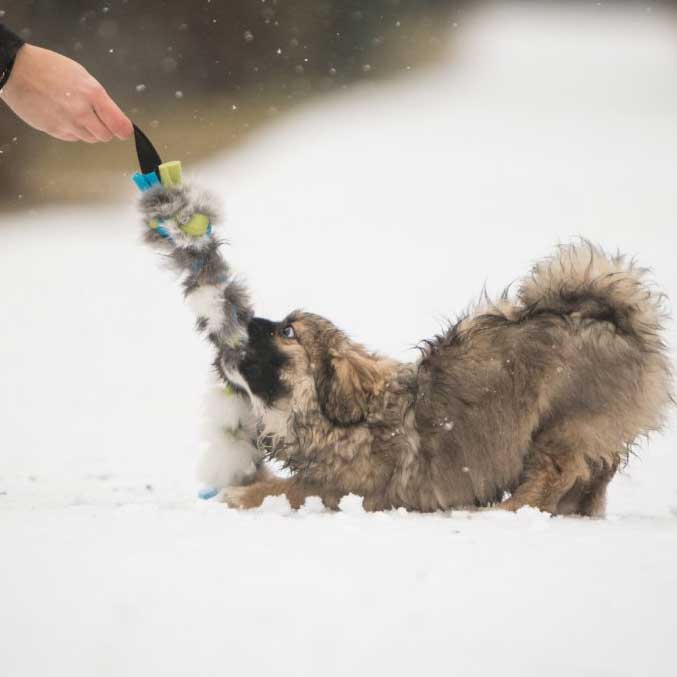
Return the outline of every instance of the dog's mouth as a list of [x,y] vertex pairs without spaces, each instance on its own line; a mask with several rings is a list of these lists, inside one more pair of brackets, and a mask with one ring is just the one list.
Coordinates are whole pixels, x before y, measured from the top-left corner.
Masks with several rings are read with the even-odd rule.
[[262,318],[254,318],[248,325],[249,344],[238,366],[238,371],[246,383],[251,394],[261,399],[267,406],[271,406],[277,401],[288,394],[288,389],[281,379],[281,374],[288,361],[288,357],[280,350],[275,340],[278,324]]

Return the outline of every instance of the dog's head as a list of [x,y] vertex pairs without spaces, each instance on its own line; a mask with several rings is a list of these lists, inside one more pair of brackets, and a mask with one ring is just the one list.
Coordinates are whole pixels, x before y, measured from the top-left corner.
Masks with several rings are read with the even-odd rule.
[[249,341],[247,350],[238,366],[239,374],[258,405],[270,416],[276,411],[283,422],[292,409],[303,412],[318,411],[331,424],[342,426],[358,425],[366,420],[372,399],[381,392],[390,374],[392,362],[367,352],[362,346],[352,341],[332,323],[317,315],[296,311],[279,323],[255,317],[248,326]]

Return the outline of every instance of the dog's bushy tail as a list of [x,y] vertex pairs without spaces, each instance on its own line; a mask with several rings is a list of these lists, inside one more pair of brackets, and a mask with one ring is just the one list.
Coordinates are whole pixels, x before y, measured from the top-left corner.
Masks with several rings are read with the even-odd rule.
[[644,349],[661,353],[665,348],[662,337],[663,325],[666,317],[664,295],[656,291],[648,280],[648,271],[622,255],[608,255],[600,248],[586,241],[582,241],[575,244],[561,245],[555,255],[535,265],[530,276],[523,281],[518,292],[519,299],[532,313],[549,312],[576,317],[582,320],[594,320],[611,322],[619,331],[640,341]]

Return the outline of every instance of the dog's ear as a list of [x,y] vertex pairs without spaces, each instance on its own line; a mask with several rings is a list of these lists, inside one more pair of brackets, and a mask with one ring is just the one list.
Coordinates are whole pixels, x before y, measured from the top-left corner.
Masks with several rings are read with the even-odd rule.
[[342,425],[358,424],[365,419],[371,399],[381,390],[384,382],[384,375],[377,359],[357,349],[350,348],[344,351],[329,351],[322,359],[315,378],[319,404],[325,416],[333,422]]

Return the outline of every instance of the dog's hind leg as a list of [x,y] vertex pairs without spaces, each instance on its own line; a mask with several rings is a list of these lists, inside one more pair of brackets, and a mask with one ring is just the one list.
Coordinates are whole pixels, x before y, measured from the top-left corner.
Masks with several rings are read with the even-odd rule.
[[516,511],[525,506],[533,507],[545,512],[556,513],[561,498],[572,489],[576,482],[577,477],[563,467],[562,459],[556,459],[546,454],[540,454],[527,460],[526,466],[519,483],[509,499],[499,505],[500,509]]
[[601,468],[593,472],[593,476],[586,488],[573,512],[586,516],[600,516],[604,515],[606,504],[606,494],[608,485],[613,478],[617,470],[619,463],[617,459],[610,464],[603,463]]
[[516,510],[525,506],[530,506],[546,512],[563,515],[571,514],[592,515],[603,514],[607,485],[614,475],[621,455],[614,451],[612,441],[604,438],[590,421],[569,419],[559,424],[550,426],[536,437],[525,461],[525,466],[518,485],[511,497],[500,505],[501,509]]

